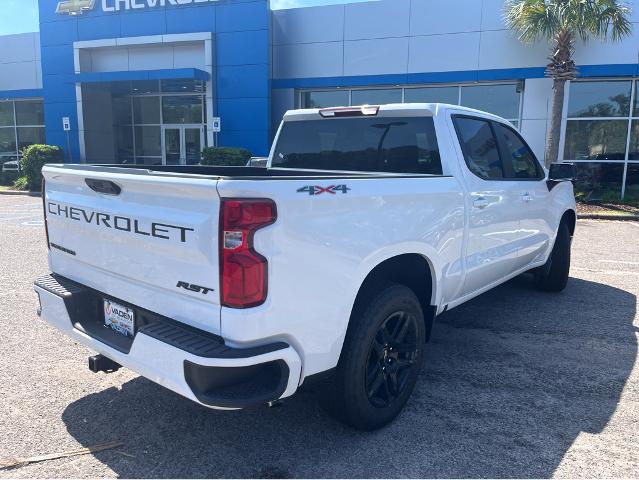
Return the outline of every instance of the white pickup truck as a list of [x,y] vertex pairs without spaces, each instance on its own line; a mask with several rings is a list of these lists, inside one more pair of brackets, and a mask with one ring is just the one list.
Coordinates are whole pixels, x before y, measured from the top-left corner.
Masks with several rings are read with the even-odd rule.
[[402,410],[415,384],[434,317],[524,272],[533,272],[541,289],[558,292],[566,286],[576,219],[571,164],[556,164],[547,172],[517,131],[506,120],[482,112],[443,104],[404,104],[290,111],[284,117],[265,168],[254,167],[49,165],[44,168],[44,206],[51,273],[35,281],[42,318],[74,339],[99,353],[88,362],[95,372],[126,367],[204,406],[221,409],[237,409],[274,403],[295,393],[302,384],[321,379],[321,400],[335,417],[359,429],[375,429],[391,421]]

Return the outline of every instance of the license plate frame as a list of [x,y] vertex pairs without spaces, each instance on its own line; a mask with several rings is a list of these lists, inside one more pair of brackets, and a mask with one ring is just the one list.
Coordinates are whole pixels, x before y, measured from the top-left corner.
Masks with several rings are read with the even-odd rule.
[[103,297],[104,322],[104,326],[125,337],[132,338],[135,336],[135,312],[133,309],[109,299]]

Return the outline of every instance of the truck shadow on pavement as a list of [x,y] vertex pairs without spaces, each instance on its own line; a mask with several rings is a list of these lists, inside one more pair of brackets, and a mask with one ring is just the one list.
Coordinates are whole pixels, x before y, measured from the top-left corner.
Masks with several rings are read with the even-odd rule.
[[113,388],[82,398],[68,406],[62,417],[70,434],[85,446],[116,440],[124,441],[126,456],[111,450],[94,455],[121,477],[417,477],[550,477],[580,432],[599,433],[611,418],[636,359],[637,345],[633,323],[636,313],[636,296],[608,285],[572,278],[563,294],[546,294],[532,289],[530,280],[522,276],[440,317],[428,348],[423,372],[408,407],[393,424],[377,432],[361,433],[340,425],[322,412],[312,392],[302,391],[278,408],[261,408],[239,412],[217,412],[201,407],[141,377],[125,383],[121,390]]

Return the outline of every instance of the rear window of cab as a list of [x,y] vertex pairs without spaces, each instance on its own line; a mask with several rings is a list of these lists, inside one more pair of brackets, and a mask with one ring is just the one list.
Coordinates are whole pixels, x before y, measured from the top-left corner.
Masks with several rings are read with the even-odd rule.
[[280,133],[272,163],[273,167],[287,168],[397,173],[442,175],[442,168],[433,119],[429,117],[360,117],[352,118],[305,120],[285,122]]

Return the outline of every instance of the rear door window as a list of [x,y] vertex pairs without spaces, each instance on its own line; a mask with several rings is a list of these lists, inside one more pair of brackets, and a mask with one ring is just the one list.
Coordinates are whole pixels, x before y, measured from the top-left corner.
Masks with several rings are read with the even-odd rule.
[[272,163],[273,167],[308,169],[422,174],[442,175],[442,168],[433,120],[429,117],[360,117],[352,118],[306,120],[285,122],[277,143]]
[[486,180],[492,180],[496,179],[500,180],[505,178],[504,170],[494,133],[489,121],[484,119],[464,116],[453,116],[453,121],[466,163],[470,171],[479,177]]

